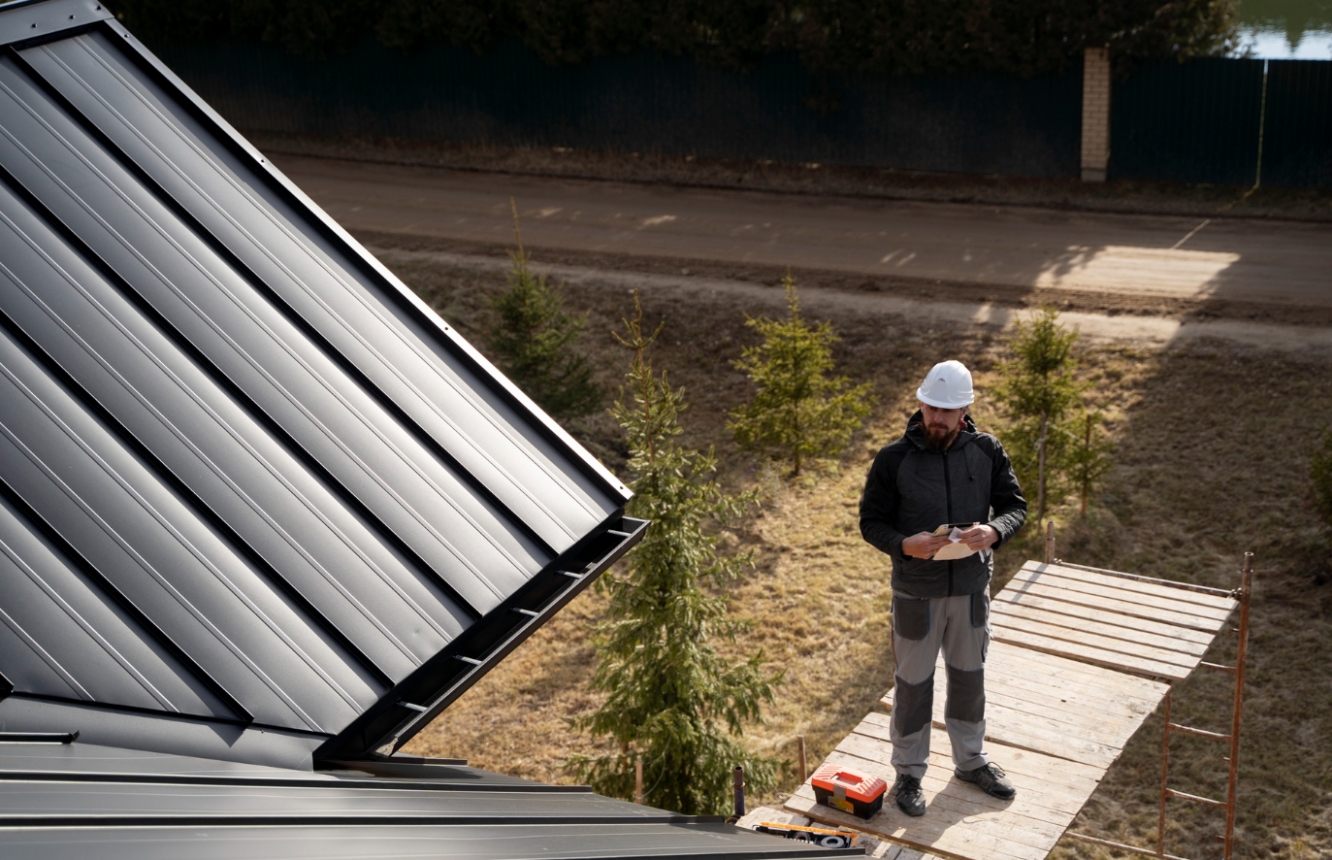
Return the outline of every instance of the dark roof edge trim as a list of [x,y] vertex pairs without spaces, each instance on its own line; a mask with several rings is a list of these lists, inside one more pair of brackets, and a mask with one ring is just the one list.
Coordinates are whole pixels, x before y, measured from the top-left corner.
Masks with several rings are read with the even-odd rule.
[[114,15],[97,0],[16,0],[0,6],[0,45],[7,45],[37,39],[45,39],[71,29],[85,28],[95,22],[114,19]]
[[313,769],[311,755],[325,737],[280,728],[260,728],[161,714],[152,715],[91,703],[13,695],[0,700],[0,723],[6,731],[27,732],[79,732],[83,743],[92,745],[309,771]]
[[315,761],[354,761],[400,749],[454,701],[639,542],[649,523],[617,514],[551,564],[487,616],[486,620],[473,626],[440,653],[413,672],[336,737],[315,751]]
[[280,732],[294,736],[303,736],[320,740],[328,738],[329,734],[255,722],[251,717],[241,720],[215,716],[163,711],[145,707],[69,698],[60,696],[20,691],[11,691],[5,696],[12,699],[61,704],[70,704],[99,711],[104,711],[127,715],[143,715],[158,719],[163,719],[221,727]]
[[[448,346],[497,392],[517,406],[520,412],[529,412],[534,427],[560,448],[591,478],[602,483],[625,502],[631,498],[632,492],[532,400],[495,368],[493,364],[459,335],[407,286],[273,165],[231,125],[122,25],[112,18],[103,25],[121,40],[123,47],[172,88],[221,139],[252,162],[251,166],[300,207],[306,210],[310,218],[343,248],[344,252],[385,285],[423,324],[434,329]],[[47,0],[51,2],[93,2],[89,0]]]
[[[182,815],[144,814],[111,816],[104,814],[34,816],[27,815],[10,818],[0,811],[0,827],[51,828],[99,828],[103,829],[203,827],[215,828],[252,827],[298,827],[443,826],[504,827],[542,825],[580,826],[707,825],[725,823],[721,817],[705,816],[696,817],[667,813],[631,817],[620,815],[452,814],[346,815],[269,815],[257,814],[238,816],[225,813]],[[374,788],[391,790],[397,786],[376,784]]]

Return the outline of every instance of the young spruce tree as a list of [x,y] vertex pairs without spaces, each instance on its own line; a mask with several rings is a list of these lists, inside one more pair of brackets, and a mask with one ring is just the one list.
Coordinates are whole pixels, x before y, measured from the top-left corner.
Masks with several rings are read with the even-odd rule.
[[801,318],[797,290],[789,273],[784,280],[789,311],[787,319],[748,318],[746,324],[756,329],[763,338],[761,345],[745,348],[734,366],[748,375],[755,388],[753,399],[731,411],[729,427],[741,449],[772,453],[792,464],[792,475],[798,475],[808,458],[837,456],[872,410],[871,384],[849,387],[846,377],[827,377],[835,367],[830,348],[838,339],[827,321],[811,325]]
[[576,757],[570,768],[600,793],[630,799],[634,788],[634,759],[643,760],[645,804],[686,814],[717,814],[726,809],[733,766],[744,765],[751,792],[766,793],[774,787],[777,760],[753,755],[737,742],[745,724],[760,719],[761,704],[772,701],[775,678],[764,674],[760,654],[736,663],[721,657],[711,643],[718,637],[733,639],[741,626],[727,617],[727,600],[715,590],[735,578],[750,561],[748,554],[730,558],[718,555],[717,540],[706,527],[738,515],[752,498],[725,494],[714,480],[715,458],[680,446],[678,413],[685,408],[682,389],[672,389],[664,374],[656,376],[646,353],[656,336],[644,333],[641,306],[620,342],[634,352],[627,383],[612,412],[627,435],[634,495],[627,512],[652,521],[645,536],[627,559],[627,572],[605,574],[598,584],[610,596],[606,621],[598,627],[598,664],[592,685],[608,695],[599,711],[575,721],[575,727],[612,741],[616,751],[602,757]]
[[586,321],[586,316],[572,316],[563,311],[563,298],[558,288],[548,283],[546,275],[532,272],[518,229],[518,215],[514,204],[513,213],[517,250],[511,253],[512,266],[508,275],[508,289],[493,301],[496,320],[487,333],[490,351],[500,369],[521,389],[549,414],[558,418],[569,418],[591,413],[601,406],[604,394],[592,378],[592,369],[586,358],[575,351],[576,341]]
[[1020,481],[1029,490],[1034,483],[1036,491],[1037,522],[1043,522],[1047,509],[1055,503],[1051,490],[1057,487],[1051,477],[1064,475],[1077,433],[1067,420],[1085,388],[1075,379],[1076,362],[1072,349],[1078,334],[1061,327],[1056,307],[1046,306],[1032,320],[1016,323],[1010,344],[1013,356],[1001,366],[1001,381],[996,394],[997,401],[1007,409],[1011,423],[1005,441]]
[[1099,425],[1103,417],[1098,411],[1087,410],[1074,423],[1079,429],[1067,452],[1068,472],[1080,496],[1080,516],[1086,518],[1090,495],[1095,484],[1112,466],[1110,455],[1114,448]]

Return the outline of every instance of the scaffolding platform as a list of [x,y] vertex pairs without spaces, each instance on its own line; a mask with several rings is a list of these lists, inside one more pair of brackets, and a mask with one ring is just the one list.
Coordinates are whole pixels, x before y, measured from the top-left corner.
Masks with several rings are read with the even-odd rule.
[[[937,665],[930,767],[922,783],[928,811],[922,818],[905,817],[891,800],[868,822],[818,804],[808,781],[786,802],[787,809],[821,822],[854,829],[931,854],[963,860],[1039,860],[1048,856],[1135,732],[1166,696],[1171,684],[1189,676],[1239,604],[1236,597],[1208,589],[1060,563],[1028,562],[992,601],[993,636],[986,663],[987,749],[993,761],[1005,769],[1018,791],[1013,801],[995,800],[954,776],[949,740],[943,726],[946,675],[941,657]],[[870,713],[835,749],[827,761],[894,782],[889,735],[890,714]],[[891,690],[882,701],[891,712],[894,697]]]

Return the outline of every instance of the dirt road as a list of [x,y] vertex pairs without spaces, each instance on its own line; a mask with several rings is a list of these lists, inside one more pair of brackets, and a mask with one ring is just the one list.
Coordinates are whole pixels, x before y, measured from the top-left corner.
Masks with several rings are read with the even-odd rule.
[[278,165],[337,220],[353,232],[391,234],[497,246],[513,244],[509,197],[518,201],[524,239],[530,247],[602,255],[706,261],[737,266],[784,267],[1041,293],[1116,296],[1182,301],[1192,310],[1201,302],[1332,310],[1332,225],[1270,221],[1067,213],[1036,209],[795,196],[513,176],[285,156]]

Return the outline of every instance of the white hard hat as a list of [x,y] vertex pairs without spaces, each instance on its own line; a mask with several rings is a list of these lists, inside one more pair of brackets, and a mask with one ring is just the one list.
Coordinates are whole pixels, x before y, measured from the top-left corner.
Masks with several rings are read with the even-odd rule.
[[937,408],[950,409],[966,407],[974,402],[971,372],[958,360],[948,360],[937,364],[931,369],[917,391],[917,397],[919,401]]

